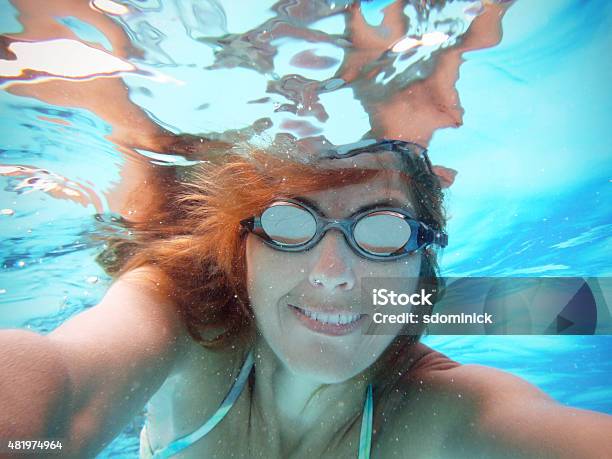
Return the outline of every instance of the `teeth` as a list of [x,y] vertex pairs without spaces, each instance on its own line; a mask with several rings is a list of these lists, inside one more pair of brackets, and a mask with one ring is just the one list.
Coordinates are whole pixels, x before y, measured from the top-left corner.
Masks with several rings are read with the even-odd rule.
[[348,315],[344,314],[330,314],[318,312],[314,312],[310,311],[300,308],[298,308],[303,314],[312,319],[322,323],[340,325],[348,324],[354,322],[360,318],[360,314],[352,314]]

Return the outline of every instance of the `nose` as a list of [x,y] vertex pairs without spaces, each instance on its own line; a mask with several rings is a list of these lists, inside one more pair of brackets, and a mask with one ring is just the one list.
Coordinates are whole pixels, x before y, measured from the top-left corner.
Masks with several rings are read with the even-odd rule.
[[343,237],[342,233],[336,230],[330,230],[323,237],[313,252],[317,257],[308,277],[309,281],[312,286],[319,289],[324,289],[330,292],[337,291],[347,291],[354,288],[356,280],[351,261],[354,256]]

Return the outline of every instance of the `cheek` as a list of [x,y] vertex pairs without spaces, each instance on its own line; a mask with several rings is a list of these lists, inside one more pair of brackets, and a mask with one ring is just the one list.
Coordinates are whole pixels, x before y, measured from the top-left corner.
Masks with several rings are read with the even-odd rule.
[[361,278],[367,277],[388,278],[399,278],[397,277],[414,278],[419,277],[422,261],[422,257],[418,252],[412,255],[396,261],[382,262],[375,262],[367,261],[361,265],[358,273],[355,273]]
[[288,292],[305,279],[306,273],[304,265],[301,261],[301,255],[283,252],[270,248],[255,236],[249,235],[246,242],[247,280],[247,289],[252,306],[255,311],[265,304],[275,304],[277,300]]

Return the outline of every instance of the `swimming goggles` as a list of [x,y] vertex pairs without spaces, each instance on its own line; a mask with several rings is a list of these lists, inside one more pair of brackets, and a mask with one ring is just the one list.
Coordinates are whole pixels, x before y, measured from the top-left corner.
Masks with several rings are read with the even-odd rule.
[[300,252],[308,250],[318,243],[328,230],[336,229],[343,233],[345,239],[354,252],[366,259],[379,261],[394,260],[407,256],[431,244],[435,244],[445,248],[447,244],[447,234],[433,230],[424,223],[414,219],[405,209],[377,206],[360,212],[346,219],[332,219],[324,216],[312,207],[300,201],[292,199],[284,199],[273,202],[260,215],[241,220],[241,226],[262,239],[265,244],[277,250],[289,252]]

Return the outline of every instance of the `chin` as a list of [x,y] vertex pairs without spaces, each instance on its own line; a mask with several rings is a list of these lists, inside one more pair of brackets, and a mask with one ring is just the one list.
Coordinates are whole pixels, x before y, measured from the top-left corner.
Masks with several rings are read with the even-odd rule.
[[362,347],[357,345],[354,338],[348,340],[336,338],[330,339],[326,337],[320,338],[310,332],[305,332],[296,329],[294,333],[290,334],[291,340],[283,339],[273,345],[276,355],[287,368],[295,374],[326,384],[340,383],[352,378],[367,368],[371,362],[363,360],[368,356],[358,349]]

